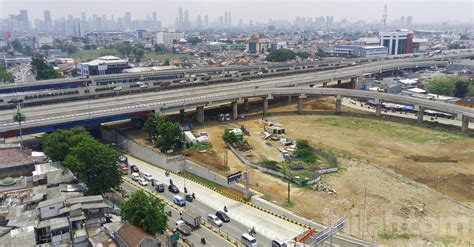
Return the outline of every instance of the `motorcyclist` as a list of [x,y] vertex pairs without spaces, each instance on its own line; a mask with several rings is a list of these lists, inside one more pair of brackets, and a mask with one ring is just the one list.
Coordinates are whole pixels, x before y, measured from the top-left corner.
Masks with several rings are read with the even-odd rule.
[[224,210],[227,214],[228,210],[226,206],[225,207],[224,205]]

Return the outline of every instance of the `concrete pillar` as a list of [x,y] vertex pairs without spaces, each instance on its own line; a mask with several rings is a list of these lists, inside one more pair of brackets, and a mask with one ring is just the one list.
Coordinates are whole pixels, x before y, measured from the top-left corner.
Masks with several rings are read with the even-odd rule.
[[297,112],[298,114],[302,114],[303,112],[303,98],[299,97],[298,96],[297,107]]
[[341,107],[342,109],[342,100],[341,96],[338,95],[336,98],[336,113],[338,113],[338,114],[342,112]]
[[269,98],[265,97],[263,99],[263,114],[265,117],[268,113],[268,99]]
[[350,85],[350,89],[355,89],[356,83],[357,78],[351,78]]
[[418,108],[417,117],[417,123],[421,124],[422,122],[423,124],[424,109],[421,107]]
[[462,121],[461,130],[463,132],[467,132],[469,128],[469,119],[465,118],[467,117],[462,117]]
[[248,98],[245,98],[243,102],[243,106],[244,112],[247,112],[249,109],[249,102]]
[[179,119],[180,121],[184,121],[185,117],[185,109],[180,109],[179,112]]
[[326,88],[327,86],[327,82],[324,82],[323,84],[323,88]]
[[380,102],[378,103],[376,103],[376,116],[379,117],[382,115],[382,103]]
[[288,95],[288,103],[291,103],[292,99],[292,98],[291,94],[289,97]]
[[342,80],[338,79],[340,80],[337,80],[337,87],[340,87],[341,85]]
[[238,103],[237,101],[233,101],[232,104],[232,111],[234,120],[238,118]]
[[204,106],[200,106],[196,108],[197,114],[197,122],[200,123],[204,123]]

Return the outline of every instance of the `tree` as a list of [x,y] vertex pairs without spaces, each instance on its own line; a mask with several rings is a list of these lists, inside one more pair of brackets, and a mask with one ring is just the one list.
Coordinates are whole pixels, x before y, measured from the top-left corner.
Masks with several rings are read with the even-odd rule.
[[14,82],[14,76],[5,69],[1,67],[0,68],[0,82],[4,82],[5,84],[5,82],[12,83]]
[[123,56],[129,57],[130,54],[132,50],[132,48],[129,42],[120,42],[115,45],[115,49]]
[[81,142],[87,139],[92,139],[89,133],[83,128],[79,127],[76,127],[71,129],[67,130],[60,129],[53,132],[45,134],[43,138],[42,144],[44,153],[54,161],[64,161],[67,155],[73,147],[77,146]]
[[454,49],[460,49],[460,44],[458,43],[451,43],[453,44],[449,44],[448,48],[449,50]]
[[292,51],[288,49],[279,49],[273,51],[267,56],[266,60],[268,61],[272,61],[281,62],[291,60],[296,58],[296,54]]
[[162,44],[156,44],[155,43],[154,48],[155,53],[167,53],[168,51],[168,49]]
[[168,59],[166,59],[163,64],[163,66],[169,66],[170,64],[170,60]]
[[314,148],[310,146],[307,140],[298,140],[297,143],[295,152],[301,160],[305,161],[307,163],[313,163],[317,161],[317,157],[315,153]]
[[60,47],[61,51],[66,52],[68,55],[69,56],[74,53],[77,52],[78,48],[72,44],[64,44],[66,45],[61,45]]
[[465,98],[469,91],[470,82],[467,80],[458,80],[455,82],[454,89],[454,96],[460,98]]
[[305,59],[309,58],[310,54],[309,52],[305,51],[303,52],[299,52],[298,51],[297,56],[303,59]]
[[75,146],[71,148],[62,164],[65,168],[70,170],[79,180],[85,183],[88,189],[88,193],[94,195],[104,194],[114,188],[118,188],[122,181],[121,175],[117,161],[119,156],[118,152],[107,146],[92,138],[89,138],[82,140]]
[[180,143],[182,138],[181,131],[179,124],[175,122],[166,119],[163,121],[158,121],[157,124],[157,132],[159,136],[158,137],[156,144],[156,146],[160,148],[163,153],[167,150]]
[[319,57],[324,57],[326,56],[326,52],[323,50],[324,49],[318,48],[316,53],[315,55]]
[[153,140],[156,138],[157,130],[157,124],[158,118],[155,113],[150,113],[147,118],[144,124],[143,129],[148,135],[151,140]]
[[24,52],[23,51],[23,47],[21,43],[18,39],[14,39],[11,43],[11,47],[16,51],[20,53]]
[[165,229],[167,222],[168,218],[164,211],[164,204],[160,199],[146,194],[140,190],[133,193],[130,198],[120,205],[121,211],[121,216],[123,221],[127,221],[132,224],[140,227],[150,234],[154,235],[158,232],[162,233]]
[[196,45],[198,43],[202,42],[202,41],[199,37],[195,36],[189,38],[188,39],[187,41],[193,45]]
[[46,62],[41,54],[37,54],[37,55],[32,57],[32,60],[31,65],[33,70],[36,74],[36,79],[38,80],[53,79],[61,77],[59,73],[58,72],[54,70],[53,66],[52,66]]
[[39,48],[42,50],[48,50],[53,49],[53,47],[49,45],[45,44],[46,45],[43,45]]
[[227,128],[222,136],[222,137],[224,141],[231,145],[239,141],[239,138],[232,132],[230,132]]
[[145,49],[141,47],[133,47],[131,51],[134,55],[135,56],[135,60],[138,62],[143,58],[145,53]]

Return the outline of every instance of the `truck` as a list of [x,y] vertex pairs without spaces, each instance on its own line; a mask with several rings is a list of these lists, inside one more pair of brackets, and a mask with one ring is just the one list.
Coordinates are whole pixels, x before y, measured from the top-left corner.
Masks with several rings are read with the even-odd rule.
[[187,224],[193,228],[199,228],[201,224],[201,216],[198,214],[190,210],[185,210],[187,211],[184,211],[181,217],[182,220]]
[[179,220],[177,221],[176,222],[176,230],[183,234],[185,236],[189,236],[191,234],[192,230],[192,228],[190,226],[186,225],[184,221],[183,220]]

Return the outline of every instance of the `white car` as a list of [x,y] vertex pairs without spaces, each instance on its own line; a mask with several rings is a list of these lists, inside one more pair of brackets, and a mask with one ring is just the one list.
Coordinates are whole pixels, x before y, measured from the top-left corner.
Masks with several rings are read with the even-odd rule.
[[143,178],[140,178],[138,181],[139,184],[143,186],[147,186],[148,185],[148,181]]
[[217,216],[213,214],[209,214],[207,218],[207,219],[209,223],[214,225],[218,227],[222,226],[223,223],[222,222]]
[[141,178],[139,174],[140,173],[133,172],[131,175],[133,180],[136,181],[140,180]]
[[144,173],[143,176],[144,174],[144,179],[148,181],[152,181],[153,180],[153,176],[152,175],[148,173]]
[[113,89],[115,91],[121,91],[122,89],[122,87],[118,86]]
[[146,83],[142,83],[141,85],[140,83],[140,88],[148,88],[148,84]]

